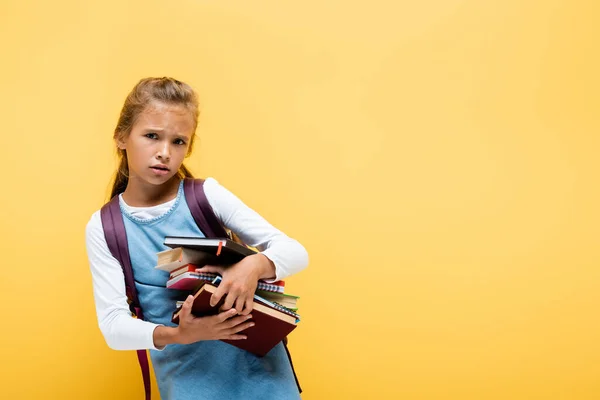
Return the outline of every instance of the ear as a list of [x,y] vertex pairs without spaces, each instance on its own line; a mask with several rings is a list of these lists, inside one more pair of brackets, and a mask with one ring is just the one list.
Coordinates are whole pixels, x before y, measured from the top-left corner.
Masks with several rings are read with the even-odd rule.
[[117,139],[116,141],[117,147],[121,150],[126,150],[126,143],[125,141],[121,139]]

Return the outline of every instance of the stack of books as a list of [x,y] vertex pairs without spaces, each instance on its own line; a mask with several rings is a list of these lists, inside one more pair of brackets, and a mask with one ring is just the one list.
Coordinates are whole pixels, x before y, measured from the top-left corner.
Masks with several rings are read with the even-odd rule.
[[[197,316],[216,315],[227,296],[223,296],[219,304],[210,307],[210,298],[223,279],[215,273],[202,273],[197,271],[204,265],[231,265],[252,254],[257,254],[254,250],[228,239],[213,239],[189,237],[166,237],[164,244],[172,248],[157,254],[157,264],[155,268],[166,271],[170,274],[166,287],[186,291],[195,297],[191,312]],[[259,356],[263,356],[288,335],[297,325],[300,320],[297,304],[299,297],[284,293],[285,285],[283,281],[271,282],[259,281],[254,300],[252,314],[255,325],[241,332],[248,339],[231,341],[223,340],[225,342],[253,353]],[[178,323],[180,310],[184,297],[176,305],[171,321]]]

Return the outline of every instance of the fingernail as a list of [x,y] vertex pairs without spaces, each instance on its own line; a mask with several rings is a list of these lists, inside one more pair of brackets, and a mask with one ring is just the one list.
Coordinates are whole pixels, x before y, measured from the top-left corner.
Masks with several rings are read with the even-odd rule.
[[255,326],[255,325],[256,324],[252,323],[248,326],[252,327]]

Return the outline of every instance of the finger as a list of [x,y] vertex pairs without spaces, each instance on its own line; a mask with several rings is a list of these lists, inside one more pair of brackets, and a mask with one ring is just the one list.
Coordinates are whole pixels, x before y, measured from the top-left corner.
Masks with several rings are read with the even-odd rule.
[[224,331],[224,333],[229,335],[232,334],[236,334],[246,330],[247,329],[252,327],[256,324],[252,321],[248,321],[248,322],[243,323],[236,326],[228,329],[229,330]]
[[194,299],[193,295],[188,295],[182,306],[180,314],[180,319],[185,318],[189,318],[191,315],[191,311]]
[[245,316],[238,315],[238,316],[231,318],[228,319],[221,323],[220,328],[224,330],[230,329],[243,323],[247,321],[251,318],[251,315],[243,315]]
[[234,335],[230,335],[223,339],[230,340],[242,340],[247,339],[247,336],[243,335],[235,334]]
[[236,315],[237,315],[237,310],[233,309],[231,309],[220,313],[215,316],[218,322],[223,322],[232,317]]
[[[221,300],[221,299],[225,293],[227,293],[228,289],[228,285],[221,283],[211,297],[210,301],[210,305],[213,307],[217,305]],[[227,309],[231,308],[231,306],[229,306]]]
[[230,310],[235,310],[236,315],[238,314],[237,310],[234,309],[236,308],[225,308],[223,305],[219,307],[219,312],[222,312]]
[[223,309],[227,310],[233,307],[234,303],[238,296],[237,294],[230,292],[229,292],[226,297],[222,307],[223,307]]
[[219,266],[206,265],[204,266],[196,269],[196,272],[213,273],[221,274],[222,276],[223,267]]
[[245,300],[244,308],[241,314],[244,315],[250,314],[250,313],[253,309],[253,297],[251,297]]
[[235,308],[238,312],[238,313],[242,314],[243,309],[244,311],[245,302],[245,298],[241,296],[237,298],[235,302]]

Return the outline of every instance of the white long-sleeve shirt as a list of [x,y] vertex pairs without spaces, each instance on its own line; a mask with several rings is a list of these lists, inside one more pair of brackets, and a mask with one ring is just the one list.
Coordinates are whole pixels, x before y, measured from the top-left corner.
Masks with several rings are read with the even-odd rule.
[[[125,291],[124,275],[120,264],[111,254],[106,242],[99,209],[91,217],[86,227],[86,245],[91,271],[95,303],[99,326],[109,347],[116,350],[155,349],[152,332],[159,325],[133,318],[130,312]],[[301,244],[274,227],[237,197],[212,178],[208,178],[203,185],[207,199],[217,217],[223,225],[234,232],[247,244],[258,249],[275,264],[276,280],[281,280],[304,269],[308,264],[308,254]],[[160,216],[171,208],[176,199],[152,207],[133,207],[126,205],[121,196],[120,201],[127,211],[138,218],[148,219]]]

